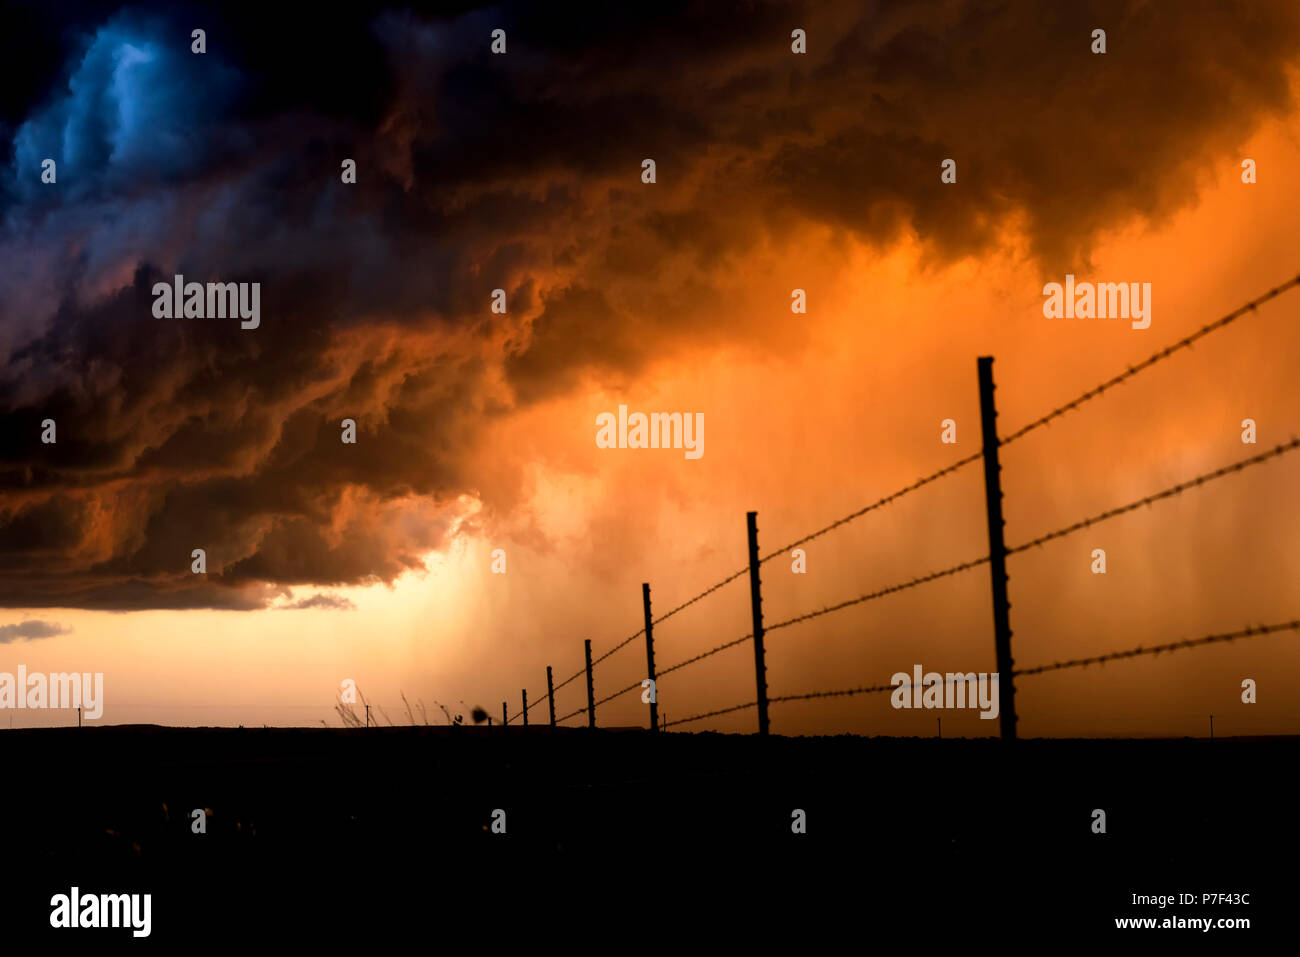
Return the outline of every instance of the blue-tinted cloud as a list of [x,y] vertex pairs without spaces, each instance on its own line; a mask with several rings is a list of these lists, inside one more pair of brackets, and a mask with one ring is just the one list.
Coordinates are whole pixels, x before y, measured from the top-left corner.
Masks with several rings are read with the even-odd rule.
[[[19,197],[67,201],[192,177],[212,162],[213,154],[234,145],[221,133],[222,123],[240,88],[238,73],[216,53],[192,54],[188,30],[164,19],[119,15],[93,32],[80,59],[70,66],[67,84],[17,128],[13,143],[13,181]],[[47,158],[56,160],[59,188],[53,191],[41,183],[41,162]]]

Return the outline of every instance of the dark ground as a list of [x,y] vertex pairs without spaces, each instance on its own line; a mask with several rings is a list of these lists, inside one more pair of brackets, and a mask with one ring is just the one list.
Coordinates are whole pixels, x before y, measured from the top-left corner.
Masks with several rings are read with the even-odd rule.
[[[949,740],[840,737],[793,738],[572,729],[401,728],[358,730],[176,729],[142,726],[2,732],[0,932],[6,946],[34,933],[69,946],[175,948],[191,942],[363,938],[377,954],[391,952],[404,937],[417,953],[452,943],[486,956],[516,937],[529,949],[730,951],[743,940],[800,939],[799,953],[869,948],[901,936],[919,947],[955,944],[980,952],[1002,943],[1059,945],[1096,935],[1125,950],[1249,949],[1292,934],[1300,845],[1295,781],[1300,738],[1143,741]],[[76,884],[84,892],[151,892],[153,935],[136,941],[127,930],[50,930],[50,897]],[[1251,917],[1251,930],[1115,930],[1114,917],[1173,916]],[[1133,894],[1195,893],[1198,905],[1163,909],[1132,905]],[[1201,905],[1201,893],[1250,893],[1249,906]],[[189,811],[211,808],[207,834],[191,834]],[[807,812],[807,834],[790,833],[794,808]],[[1093,808],[1106,810],[1107,834],[1091,833]],[[488,830],[495,808],[506,810],[506,835]]]

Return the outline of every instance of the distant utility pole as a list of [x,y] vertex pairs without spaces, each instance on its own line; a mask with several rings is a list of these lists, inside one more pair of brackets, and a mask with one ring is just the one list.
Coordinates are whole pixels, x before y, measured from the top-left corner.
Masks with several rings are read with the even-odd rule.
[[366,703],[366,723],[365,725],[368,729],[370,722],[370,705]]
[[547,688],[549,708],[549,723],[551,727],[556,727],[556,717],[554,699],[554,691],[552,667],[548,665],[546,669],[547,673]]
[[78,708],[78,727],[81,728],[82,726],[82,708],[80,705]]
[[503,701],[502,704],[502,713],[503,721],[502,719],[503,726],[508,725],[508,719],[507,702]]

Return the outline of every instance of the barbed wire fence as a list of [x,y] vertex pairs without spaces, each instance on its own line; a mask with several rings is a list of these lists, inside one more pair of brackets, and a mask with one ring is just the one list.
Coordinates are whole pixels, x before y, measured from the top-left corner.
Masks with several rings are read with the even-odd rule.
[[[651,730],[662,730],[752,708],[759,710],[759,734],[766,734],[768,704],[897,691],[900,685],[894,683],[768,696],[763,638],[767,634],[990,564],[993,568],[996,647],[998,651],[1003,738],[1015,739],[1014,679],[1109,662],[1167,653],[1272,634],[1300,632],[1300,619],[1250,626],[1238,630],[1019,668],[1012,666],[1003,562],[1047,543],[1281,457],[1300,447],[1300,438],[1292,437],[1288,442],[1042,534],[1016,546],[1002,543],[999,450],[1072,412],[1239,319],[1256,313],[1259,307],[1300,286],[1298,275],[1182,338],[1003,437],[996,435],[990,356],[979,359],[984,442],[980,451],[962,458],[781,547],[760,556],[757,546],[756,513],[748,513],[750,563],[656,618],[651,618],[649,584],[642,584],[646,625],[592,660],[588,645],[587,666],[531,700],[524,689],[519,711],[510,716],[503,701],[503,723],[526,722],[529,711],[548,701],[554,726],[584,714],[595,728],[595,708],[639,688],[654,716],[658,679],[740,645],[753,645],[755,653],[756,699],[747,702],[651,724]],[[760,566],[943,479],[983,459],[991,553],[767,625],[762,621]],[[745,576],[750,577],[753,625],[750,632],[655,672],[653,650],[653,628]],[[594,701],[594,668],[642,636],[646,637],[647,677]],[[583,675],[587,676],[588,704],[555,718],[554,695]]]

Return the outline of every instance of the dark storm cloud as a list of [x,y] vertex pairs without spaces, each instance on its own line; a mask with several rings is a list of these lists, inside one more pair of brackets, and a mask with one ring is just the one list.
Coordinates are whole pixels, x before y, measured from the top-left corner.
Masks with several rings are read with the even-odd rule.
[[[1290,2],[1253,5],[1249,16],[1212,4],[939,2],[901,5],[512,5],[417,12],[344,9],[310,16],[258,6],[62,10],[18,7],[30,44],[2,41],[11,66],[30,48],[33,60],[0,101],[9,172],[0,195],[0,605],[265,608],[290,585],[342,585],[392,579],[446,540],[453,518],[443,505],[482,486],[471,465],[486,424],[518,407],[571,390],[588,375],[630,374],[685,347],[745,334],[747,318],[727,309],[717,283],[751,247],[823,223],[883,246],[912,231],[940,261],[988,251],[1013,217],[1048,275],[1079,268],[1100,231],[1139,219],[1157,220],[1194,201],[1195,176],[1210,164],[1239,161],[1233,151],[1262,120],[1290,109],[1286,70],[1300,51],[1300,11]],[[153,320],[151,286],[179,272],[193,280],[262,282],[262,326],[246,333],[230,320]],[[492,57],[487,38],[496,26],[508,30],[509,54]],[[491,315],[488,295],[498,286],[509,292],[509,315]],[[939,183],[940,160],[958,159],[958,186]],[[808,30],[808,56],[789,53],[792,27]],[[361,445],[339,442],[342,418],[356,419]],[[1092,28],[1108,29],[1109,53],[1089,53]],[[40,160],[59,162],[58,185],[40,184]],[[190,574],[191,549],[207,550],[208,576]],[[339,183],[341,158],[357,160],[357,185]],[[189,53],[192,28],[207,29],[208,54]],[[658,184],[640,184],[642,158],[657,160]],[[56,420],[58,444],[40,442],[43,420]]]

